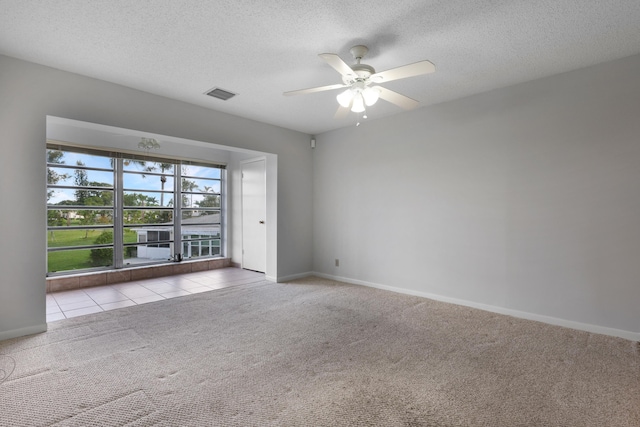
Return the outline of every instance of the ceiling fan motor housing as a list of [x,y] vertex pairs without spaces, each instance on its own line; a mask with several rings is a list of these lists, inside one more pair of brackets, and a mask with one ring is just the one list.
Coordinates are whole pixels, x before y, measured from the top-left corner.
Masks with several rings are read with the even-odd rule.
[[375,70],[372,66],[365,64],[355,64],[350,67],[354,71],[354,75],[343,75],[343,82],[348,85],[352,84],[359,81],[368,83],[368,81],[371,75],[375,74]]
[[356,74],[359,78],[365,79],[369,77],[373,74],[375,74],[375,70],[372,66],[365,64],[356,64],[352,66],[351,67]]

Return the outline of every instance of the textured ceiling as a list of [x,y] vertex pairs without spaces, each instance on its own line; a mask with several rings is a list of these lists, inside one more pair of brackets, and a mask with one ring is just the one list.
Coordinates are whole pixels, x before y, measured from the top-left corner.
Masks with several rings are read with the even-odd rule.
[[[340,75],[316,55],[324,52],[337,53],[350,64],[349,47],[363,43],[371,49],[364,61],[381,71],[425,59],[436,64],[436,73],[387,83],[387,87],[420,101],[425,106],[640,53],[640,0],[441,0],[371,1],[333,0],[316,1],[282,0],[259,1],[241,0],[196,1],[192,0],[0,0],[0,54],[6,55],[101,79],[220,111],[312,134],[355,124],[357,115],[352,113],[344,120],[334,120],[337,90],[286,98],[282,92],[340,82]],[[397,107],[381,100],[367,112],[370,120],[403,112]],[[215,86],[240,94],[226,102],[202,94]]]

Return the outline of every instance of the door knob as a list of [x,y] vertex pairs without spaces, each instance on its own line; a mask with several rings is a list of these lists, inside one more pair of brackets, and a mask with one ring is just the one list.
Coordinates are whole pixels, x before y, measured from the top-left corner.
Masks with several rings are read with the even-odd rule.
[[262,220],[258,222],[261,224],[265,224],[265,221]]

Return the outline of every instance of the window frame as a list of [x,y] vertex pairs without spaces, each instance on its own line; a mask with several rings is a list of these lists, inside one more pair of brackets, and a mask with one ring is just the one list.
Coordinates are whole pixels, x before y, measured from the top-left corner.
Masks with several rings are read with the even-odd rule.
[[[46,162],[47,168],[75,169],[113,173],[113,187],[93,186],[85,186],[51,183],[47,180],[47,192],[54,190],[95,191],[109,191],[113,193],[111,206],[58,205],[49,203],[49,196],[46,201],[47,219],[47,235],[58,230],[111,230],[113,238],[112,243],[100,244],[95,243],[81,246],[50,246],[47,237],[47,277],[62,276],[96,271],[115,270],[147,265],[154,265],[187,259],[183,253],[184,244],[194,244],[190,236],[182,236],[183,216],[184,211],[218,212],[217,222],[212,214],[212,221],[200,225],[218,227],[218,238],[213,235],[196,240],[219,240],[219,254],[194,257],[190,259],[211,259],[223,257],[225,245],[224,220],[224,209],[226,202],[226,165],[221,163],[156,156],[143,155],[56,143],[46,143],[46,149],[68,153],[95,155],[110,159],[112,168]],[[56,271],[49,271],[49,254],[53,252],[82,249],[86,250],[111,248],[113,253],[111,265]],[[67,226],[51,225],[49,211],[71,211],[77,210],[111,211],[111,224],[95,224]],[[205,178],[218,186],[220,192],[190,191],[184,191],[182,187],[183,179],[182,174],[184,168],[192,165],[199,167],[217,169],[216,178]],[[135,174],[173,178],[173,188],[169,189],[164,188],[164,181],[162,190],[124,188],[124,174]],[[162,194],[166,197],[173,197],[173,206],[125,206],[125,192],[133,191]],[[128,247],[151,246],[169,248],[169,257],[165,259],[149,259],[132,263],[127,262]],[[153,223],[131,224],[125,223],[125,212],[135,211],[170,212],[171,223]],[[148,235],[145,242],[125,242],[125,230],[133,230],[142,227],[149,229],[157,228],[158,236],[166,237],[165,233],[169,233],[169,239],[149,241]],[[153,162],[173,165],[171,173],[150,171],[146,172],[138,172],[125,168],[125,162]],[[183,206],[184,196],[202,195],[213,194],[219,197],[219,207]],[[185,178],[200,179],[204,178],[185,174]]]

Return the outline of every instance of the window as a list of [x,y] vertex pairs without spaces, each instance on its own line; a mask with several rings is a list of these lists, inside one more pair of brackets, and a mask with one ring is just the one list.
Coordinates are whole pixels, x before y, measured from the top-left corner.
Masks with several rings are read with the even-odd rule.
[[163,262],[181,257],[185,259],[193,258],[222,256],[222,213],[225,166],[131,155],[48,144],[47,151],[48,274],[71,272],[94,269],[119,268],[135,265]]
[[183,257],[190,258],[213,256],[220,256],[221,181],[221,170],[192,164],[183,166],[181,178],[182,195],[181,222],[181,232],[183,243]]
[[[147,233],[146,240],[147,242],[170,241],[171,237],[171,233],[168,231],[149,231]],[[169,243],[163,243],[165,244],[147,245],[154,247],[169,247]]]

